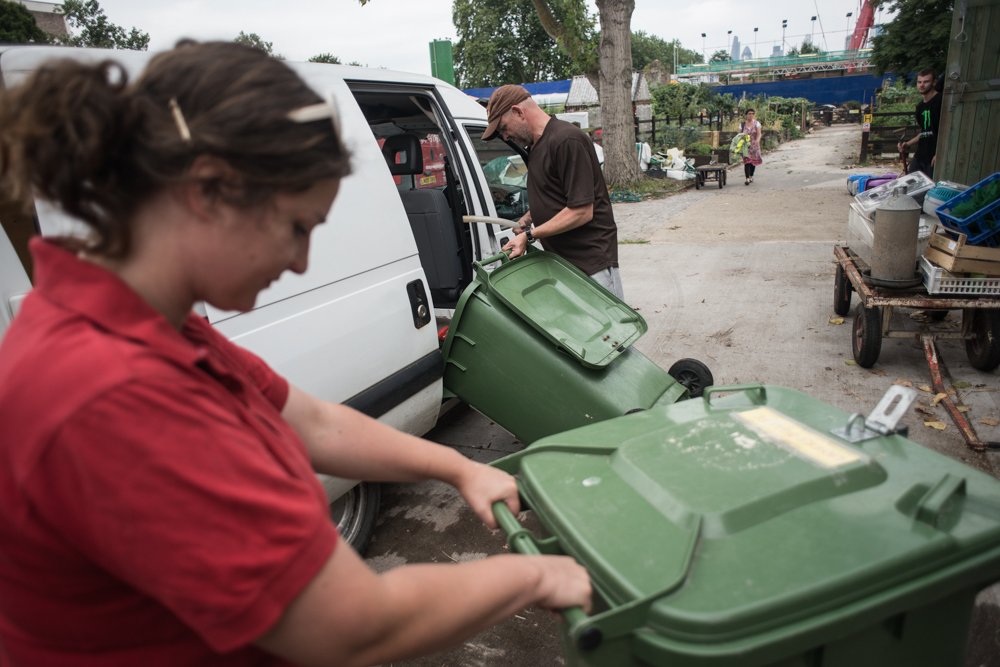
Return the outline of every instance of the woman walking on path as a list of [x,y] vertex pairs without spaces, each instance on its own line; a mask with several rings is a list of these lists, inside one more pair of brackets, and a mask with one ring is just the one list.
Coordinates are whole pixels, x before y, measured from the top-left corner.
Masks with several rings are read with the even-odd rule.
[[760,142],[762,134],[762,127],[760,122],[756,120],[754,109],[749,109],[746,113],[745,120],[741,123],[740,132],[749,136],[749,146],[743,158],[745,175],[745,185],[752,183],[756,166],[762,164]]

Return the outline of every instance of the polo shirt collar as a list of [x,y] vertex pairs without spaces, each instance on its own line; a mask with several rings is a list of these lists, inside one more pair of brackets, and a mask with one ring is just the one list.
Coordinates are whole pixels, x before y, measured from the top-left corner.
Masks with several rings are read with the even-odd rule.
[[[30,249],[34,259],[34,288],[42,297],[116,335],[156,349],[183,364],[197,364],[207,358],[207,350],[186,337],[172,326],[165,317],[151,306],[118,276],[105,268],[79,258],[73,253],[46,239],[36,237],[30,241]],[[190,314],[184,326],[185,331],[192,331],[191,319],[198,316]]]

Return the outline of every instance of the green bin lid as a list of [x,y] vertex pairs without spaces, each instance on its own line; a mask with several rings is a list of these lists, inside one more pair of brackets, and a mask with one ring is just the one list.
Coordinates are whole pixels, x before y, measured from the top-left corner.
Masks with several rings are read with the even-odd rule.
[[647,330],[646,322],[639,314],[565,260],[550,252],[537,251],[505,263],[492,272],[481,277],[488,289],[507,307],[543,336],[588,367],[598,368],[606,366],[643,335]]
[[497,465],[518,475],[523,495],[562,548],[584,564],[609,608],[603,618],[627,612],[609,625],[643,627],[642,636],[687,647],[740,646],[742,650],[863,617],[867,611],[885,612],[894,604],[924,604],[941,595],[944,588],[1000,579],[1000,481],[894,434],[853,445],[829,432],[846,424],[849,415],[796,391],[769,386],[719,397],[724,387],[708,391],[704,400],[688,400],[547,437]]

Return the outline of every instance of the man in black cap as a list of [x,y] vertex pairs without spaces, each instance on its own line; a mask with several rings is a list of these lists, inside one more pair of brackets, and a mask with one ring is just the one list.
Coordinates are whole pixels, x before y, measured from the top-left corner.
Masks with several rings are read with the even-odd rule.
[[589,137],[573,124],[551,117],[534,102],[527,90],[518,85],[504,85],[494,91],[487,106],[488,126],[481,138],[490,140],[498,136],[529,149],[527,191],[530,211],[522,217],[515,228],[516,236],[503,248],[511,251],[511,257],[517,257],[525,252],[527,244],[537,238],[545,249],[559,254],[622,300],[623,293],[618,266],[617,229],[607,188],[593,144]]

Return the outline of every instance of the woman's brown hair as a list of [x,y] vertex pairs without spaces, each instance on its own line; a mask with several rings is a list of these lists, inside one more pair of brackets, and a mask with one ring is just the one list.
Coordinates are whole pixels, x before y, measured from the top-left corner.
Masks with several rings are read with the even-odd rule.
[[349,156],[329,117],[301,123],[289,118],[288,112],[324,102],[288,65],[250,47],[228,42],[197,43],[186,41],[152,58],[141,76],[132,84],[121,66],[110,60],[92,64],[63,59],[42,66],[22,85],[0,95],[0,197],[27,205],[34,196],[49,200],[88,224],[95,233],[89,251],[116,258],[128,253],[130,238],[128,223],[138,206],[169,184],[183,182],[187,168],[198,155],[211,155],[226,161],[239,181],[203,183],[207,191],[241,208],[265,203],[277,193],[303,191],[320,180],[345,177],[350,171]]

